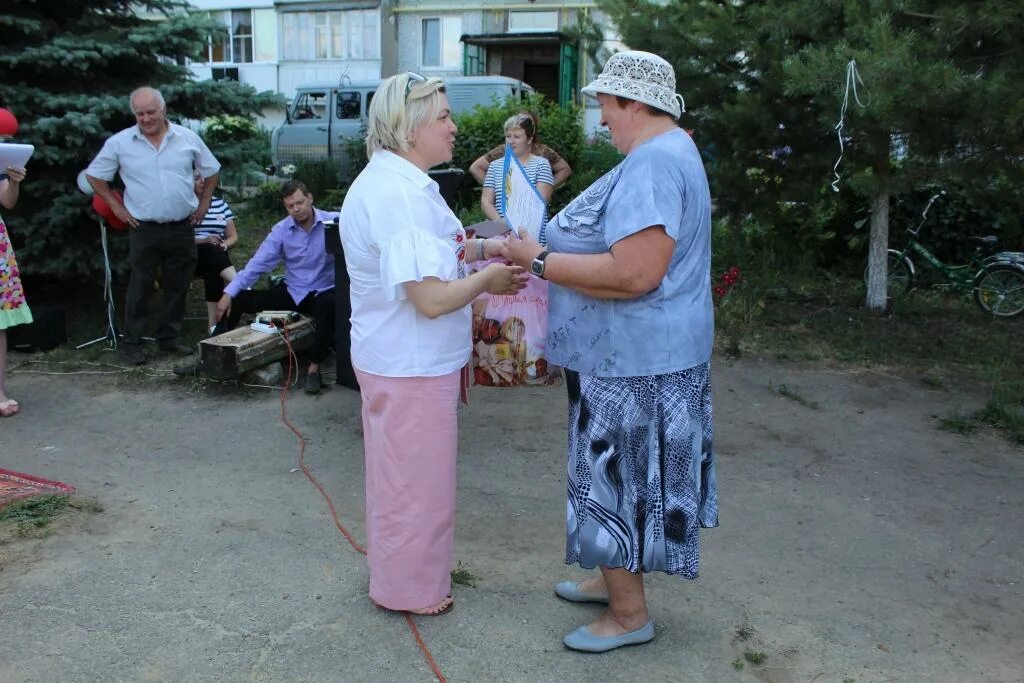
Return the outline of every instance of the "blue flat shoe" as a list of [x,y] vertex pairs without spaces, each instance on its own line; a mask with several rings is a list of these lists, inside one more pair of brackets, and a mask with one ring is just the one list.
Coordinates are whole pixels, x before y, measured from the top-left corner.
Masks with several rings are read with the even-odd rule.
[[588,602],[608,604],[609,598],[607,594],[591,594],[585,593],[579,590],[579,583],[572,581],[562,581],[555,585],[555,592],[557,596],[571,602],[584,603]]
[[653,621],[649,620],[644,626],[639,629],[618,636],[602,637],[593,635],[586,626],[582,626],[564,637],[563,642],[566,647],[578,651],[596,653],[609,651],[621,647],[646,643],[654,639],[654,628]]

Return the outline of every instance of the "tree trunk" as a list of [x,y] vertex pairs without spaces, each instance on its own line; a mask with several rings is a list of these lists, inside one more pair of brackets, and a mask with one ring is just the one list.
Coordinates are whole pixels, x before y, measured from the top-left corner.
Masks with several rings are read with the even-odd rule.
[[887,287],[887,259],[889,224],[889,204],[890,196],[887,190],[881,188],[871,197],[871,210],[866,308],[874,313],[884,313],[887,307],[888,294]]

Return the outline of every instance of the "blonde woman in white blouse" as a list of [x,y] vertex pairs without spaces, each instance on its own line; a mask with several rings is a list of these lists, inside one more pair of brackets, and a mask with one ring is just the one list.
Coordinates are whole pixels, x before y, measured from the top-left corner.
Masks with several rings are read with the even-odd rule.
[[340,231],[351,285],[352,361],[361,388],[366,468],[366,527],[371,599],[380,607],[426,615],[441,615],[453,607],[450,576],[453,560],[457,406],[471,354],[471,302],[482,293],[511,294],[522,288],[527,277],[521,267],[494,264],[467,276],[465,262],[499,255],[500,242],[480,239],[467,244],[465,232],[426,172],[432,167],[451,160],[457,128],[452,120],[443,81],[404,72],[385,80],[377,90],[369,111],[367,145],[370,162],[350,187],[341,210]]

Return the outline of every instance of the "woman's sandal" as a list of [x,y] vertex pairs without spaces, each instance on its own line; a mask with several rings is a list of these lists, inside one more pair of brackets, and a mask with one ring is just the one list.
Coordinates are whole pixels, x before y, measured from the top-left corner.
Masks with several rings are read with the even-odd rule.
[[453,609],[454,605],[454,600],[450,594],[443,600],[435,605],[426,608],[406,610],[392,610],[379,604],[370,598],[371,603],[378,609],[389,611],[407,612],[410,614],[418,616],[439,616],[447,613]]
[[0,417],[9,417],[17,414],[21,410],[18,402],[13,399],[9,399],[3,402],[0,402]]
[[420,616],[439,616],[448,613],[454,606],[454,601],[451,594],[439,603],[430,607],[421,609],[407,610],[410,614]]

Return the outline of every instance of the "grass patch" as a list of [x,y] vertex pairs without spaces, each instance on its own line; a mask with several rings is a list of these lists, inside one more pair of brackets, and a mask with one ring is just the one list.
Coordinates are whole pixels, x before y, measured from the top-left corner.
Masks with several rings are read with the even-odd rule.
[[65,495],[41,495],[14,502],[0,510],[0,529],[5,528],[16,537],[41,537],[47,535],[47,531],[51,524],[70,511],[102,512],[103,508],[100,504],[92,500],[75,498]]
[[758,273],[744,269],[744,282],[725,298],[716,311],[717,352],[731,358],[747,352],[787,360],[842,363],[890,370],[916,379],[931,389],[968,388],[982,393],[986,407],[972,415],[950,418],[958,429],[970,422],[998,429],[1015,443],[1024,444],[1024,382],[1008,379],[1020,377],[1019,359],[1024,357],[1024,320],[997,320],[980,312],[968,298],[958,293],[933,290],[916,291],[893,302],[891,310],[881,316],[864,310],[864,286],[859,279],[823,274],[807,276],[781,271]]
[[745,668],[745,664],[742,658],[738,657],[730,663],[733,669],[739,671]]
[[453,584],[471,587],[475,587],[479,578],[471,572],[460,560],[451,572],[451,579]]
[[958,412],[939,420],[939,424],[942,429],[949,432],[967,436],[976,433],[979,428],[979,424],[969,416],[965,416]]
[[764,653],[759,651],[745,650],[743,654],[743,659],[754,665],[762,665],[767,659],[767,655]]
[[965,435],[975,434],[981,427],[990,427],[1002,431],[1010,440],[1018,445],[1024,445],[1024,382],[996,382],[991,388],[989,397],[984,407],[970,414],[955,413],[939,420],[941,428],[954,433]]
[[807,399],[794,388],[790,388],[785,384],[781,384],[774,388],[770,382],[769,388],[779,395],[812,410],[817,410],[821,408],[817,402]]
[[989,399],[983,408],[973,415],[974,420],[1005,432],[1014,443],[1024,446],[1024,382],[1007,382],[996,384],[993,388]]
[[749,641],[756,634],[753,628],[747,624],[742,624],[736,628],[734,633],[736,640],[743,642]]

